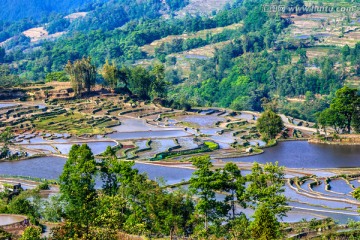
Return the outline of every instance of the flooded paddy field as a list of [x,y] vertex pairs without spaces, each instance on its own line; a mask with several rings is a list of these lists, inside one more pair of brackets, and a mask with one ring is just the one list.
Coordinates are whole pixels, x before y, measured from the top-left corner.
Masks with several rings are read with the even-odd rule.
[[289,142],[284,142],[278,143],[278,145],[274,147],[266,149],[264,153],[260,155],[247,157],[224,159],[224,161],[257,162],[262,163],[279,161],[279,165],[291,168],[337,168],[356,167],[360,167],[360,147],[358,146],[318,145],[314,144],[310,144],[306,141],[291,141]]
[[[27,160],[10,162],[0,162],[0,175],[27,176],[35,178],[48,179],[58,179],[61,174],[67,158],[57,157],[41,157]],[[180,168],[170,167],[140,163],[136,163],[134,168],[138,169],[140,173],[146,173],[150,178],[154,180],[158,180],[163,179],[169,184],[174,184],[189,180],[194,170],[185,168]]]
[[[331,217],[343,223],[350,219],[358,219],[357,208],[360,203],[348,197],[349,202],[342,201],[344,197],[340,195],[323,193],[315,188],[313,194],[307,186],[308,182],[301,188],[305,190],[296,191],[295,187],[285,186],[285,194],[289,200],[289,205],[292,209],[284,220],[287,222],[295,222],[305,218],[322,218]],[[53,157],[42,157],[33,159],[11,162],[0,162],[0,175],[10,175],[27,176],[39,178],[57,179],[60,175],[67,158]],[[163,181],[167,184],[174,184],[189,180],[194,170],[189,168],[186,164],[176,166],[166,166],[162,165],[137,162],[134,167],[141,173],[146,173],[152,180]],[[249,174],[251,171],[243,170],[243,175]],[[337,180],[333,180],[335,184]],[[101,183],[96,184],[101,186]],[[319,196],[325,198],[319,198]]]
[[[159,181],[163,180],[168,184],[175,184],[189,180],[194,170],[189,163],[178,163],[183,159],[192,155],[181,155],[182,151],[189,151],[201,148],[206,143],[215,143],[220,148],[204,153],[217,157],[213,159],[215,167],[222,167],[228,162],[233,162],[240,166],[244,175],[248,174],[252,163],[256,161],[262,164],[279,161],[279,165],[286,167],[285,178],[292,178],[315,175],[320,185],[310,186],[315,180],[308,179],[299,186],[286,184],[285,189],[285,194],[288,198],[288,204],[292,209],[283,221],[290,222],[296,222],[305,219],[332,217],[343,223],[350,219],[359,220],[357,209],[360,204],[350,195],[356,187],[360,187],[359,178],[348,178],[349,183],[340,178],[333,179],[328,183],[331,189],[327,189],[325,180],[338,174],[343,168],[360,167],[360,148],[352,146],[316,145],[303,141],[279,142],[276,146],[268,148],[257,131],[255,126],[258,113],[246,112],[233,112],[225,110],[211,109],[202,109],[196,112],[189,113],[172,111],[168,109],[155,109],[141,105],[141,112],[124,103],[121,109],[115,105],[103,102],[89,104],[94,107],[90,110],[85,104],[75,105],[84,116],[78,114],[71,120],[81,124],[91,124],[86,132],[75,131],[71,128],[66,128],[62,131],[58,131],[60,124],[69,124],[71,115],[65,109],[58,106],[48,106],[44,104],[41,108],[28,106],[21,108],[18,104],[0,103],[0,116],[10,122],[14,119],[21,119],[21,116],[10,116],[7,110],[12,109],[17,112],[34,111],[34,113],[24,114],[24,117],[30,117],[34,114],[39,114],[41,118],[48,118],[40,114],[62,114],[62,117],[49,117],[48,123],[58,125],[51,131],[45,131],[25,122],[16,126],[16,135],[13,141],[13,149],[22,149],[32,155],[41,154],[42,156],[25,160],[0,162],[0,175],[27,176],[36,178],[57,179],[61,173],[72,144],[88,144],[95,156],[103,153],[108,146],[112,147],[118,151],[117,156],[124,160],[136,159],[135,167],[139,172],[148,174],[151,179]],[[181,154],[156,164],[149,161],[154,155],[174,152]],[[297,121],[287,124],[287,128],[302,130]],[[253,155],[248,153],[249,148],[258,155]],[[93,119],[87,115],[95,111]],[[243,210],[251,216],[251,209]],[[309,132],[317,130],[306,128]],[[224,198],[220,193],[219,199]],[[99,118],[103,114],[108,116]],[[294,136],[291,140],[296,140]]]

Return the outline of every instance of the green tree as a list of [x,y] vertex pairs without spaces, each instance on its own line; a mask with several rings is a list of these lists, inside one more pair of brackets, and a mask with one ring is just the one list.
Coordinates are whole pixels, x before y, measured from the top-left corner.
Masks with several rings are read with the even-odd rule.
[[281,239],[280,224],[277,219],[276,217],[269,207],[265,204],[261,203],[257,208],[253,216],[254,220],[250,225],[251,233],[251,235],[253,239],[264,240],[272,240]]
[[230,237],[230,239],[251,239],[250,232],[250,222],[247,218],[245,214],[240,214],[240,216],[239,216],[234,219],[230,220],[227,227],[228,227],[228,234]]
[[159,234],[164,233],[172,238],[174,236],[184,236],[188,230],[192,231],[192,226],[189,222],[192,216],[194,210],[192,201],[184,192],[180,191],[176,191],[172,193],[169,193],[161,189],[158,184],[157,184],[150,187],[151,191],[147,191],[146,198],[144,202],[144,206],[146,207],[146,215],[148,216],[149,222],[151,225],[150,231],[154,233]]
[[350,47],[346,44],[341,50],[343,61],[346,61],[347,57],[349,56],[351,52]]
[[115,239],[116,234],[118,230],[122,229],[127,215],[129,210],[127,208],[126,199],[125,199],[119,195],[109,196],[104,194],[100,194],[96,208],[94,223],[92,225],[93,227],[100,228],[104,230]]
[[0,159],[10,157],[11,155],[11,153],[9,148],[10,147],[8,146],[12,144],[11,140],[15,137],[14,136],[10,127],[6,127],[0,134],[0,146],[1,144],[0,153]]
[[344,116],[340,114],[336,111],[330,108],[323,110],[318,116],[317,119],[318,124],[321,126],[325,133],[326,134],[327,134],[326,127],[332,127],[335,131],[336,133],[340,133],[340,130],[344,129],[346,125],[346,120]]
[[32,226],[25,228],[24,234],[20,237],[20,240],[39,240],[44,239],[41,237],[41,233],[42,231],[40,227]]
[[130,73],[129,82],[129,87],[132,92],[140,97],[140,98],[145,99],[150,99],[151,87],[153,80],[153,78],[148,71],[144,68],[140,66],[135,66],[137,67],[132,68]]
[[0,63],[4,63],[5,58],[6,54],[5,49],[1,47],[0,48]]
[[9,213],[17,214],[21,214],[26,215],[30,217],[32,221],[36,222],[39,218],[40,217],[36,207],[33,202],[30,202],[24,195],[20,195],[11,200],[11,201],[8,206],[8,209]]
[[30,226],[26,228],[23,234],[20,238],[20,240],[39,240],[44,239],[41,236],[42,231],[40,227],[34,226]]
[[258,130],[262,135],[264,139],[269,140],[269,139],[273,139],[281,132],[284,127],[283,121],[282,120],[280,116],[279,116],[274,112],[270,110],[266,110],[259,118],[256,125]]
[[59,195],[56,195],[51,197],[45,201],[42,202],[43,206],[40,210],[41,217],[46,221],[53,222],[60,222],[64,214],[63,211],[65,204],[64,202]]
[[305,99],[308,103],[309,102],[315,99],[315,94],[314,96],[313,92],[309,91],[306,91],[305,95]]
[[302,64],[306,63],[308,59],[306,50],[305,50],[301,48],[300,48],[296,51],[298,55],[299,53],[299,58],[298,63]]
[[360,105],[360,97],[357,92],[357,89],[353,89],[346,86],[336,91],[336,95],[331,104],[330,108],[342,115],[343,115],[346,121],[346,127],[347,133],[351,133],[351,126],[353,122],[354,115],[355,115]]
[[112,196],[117,194],[118,193],[119,185],[116,169],[118,164],[118,159],[117,159],[115,151],[109,146],[103,154],[104,157],[102,159],[100,171],[101,171],[101,178],[103,182],[103,190],[106,195],[108,195]]
[[11,140],[15,137],[14,136],[10,127],[6,127],[0,134],[0,143],[5,147],[7,147],[12,144]]
[[190,180],[190,191],[198,196],[199,198],[195,207],[196,213],[197,213],[202,224],[198,226],[198,234],[203,237],[209,236],[209,224],[210,222],[216,225],[221,223],[223,217],[227,214],[230,209],[228,205],[223,203],[216,200],[215,195],[215,191],[222,189],[224,181],[223,180],[220,171],[211,171],[212,165],[210,160],[210,156],[207,155],[191,158],[192,163],[197,169],[193,174]]
[[286,216],[286,213],[289,209],[285,206],[287,206],[287,199],[284,194],[284,180],[284,168],[279,166],[277,162],[274,164],[268,163],[262,168],[256,161],[253,165],[251,174],[247,175],[248,185],[246,192],[247,198],[249,202],[249,207],[255,208],[259,202],[265,204],[270,209],[272,213],[281,218],[282,217]]
[[360,188],[356,188],[354,192],[352,193],[353,197],[359,200],[360,200]]
[[126,191],[137,176],[139,171],[133,168],[136,163],[129,161],[119,161],[116,156],[115,153],[111,147],[108,147],[104,153],[103,152],[104,158],[102,159],[100,171],[103,184],[103,189],[104,193],[108,195],[113,196],[119,193],[123,198],[127,197]]
[[[354,129],[357,133],[360,133],[360,103],[359,103],[356,110],[352,121],[353,121],[352,125]],[[360,101],[360,98],[359,99]]]
[[106,62],[103,66],[101,73],[101,74],[108,85],[113,89],[117,87],[119,78],[119,71],[116,66],[114,62],[110,65],[108,60],[106,60]]
[[55,81],[62,82],[68,82],[69,80],[69,78],[65,71],[61,71],[59,72],[52,72],[47,74],[45,80],[47,82],[51,82]]
[[163,64],[157,63],[156,63],[153,68],[151,73],[155,76],[155,80],[152,83],[151,90],[152,88],[152,97],[155,98],[159,97],[162,98],[166,96],[167,84],[164,79],[165,79],[165,68]]
[[73,145],[70,151],[69,156],[62,173],[60,177],[60,190],[62,197],[67,203],[65,207],[65,214],[66,218],[74,227],[73,234],[78,234],[85,237],[88,236],[94,216],[94,208],[96,204],[97,195],[95,187],[96,162],[90,148],[86,145],[78,146],[80,145]]
[[228,193],[228,194],[225,198],[225,203],[226,203],[231,206],[230,207],[231,213],[230,219],[234,220],[236,216],[236,206],[239,205],[243,207],[246,207],[245,198],[245,184],[246,180],[245,179],[241,174],[241,172],[237,165],[233,163],[227,163],[222,171],[223,177],[222,177],[224,182],[222,188],[222,190]]
[[80,95],[83,89],[87,89],[86,90],[88,94],[91,90],[91,87],[95,85],[96,75],[96,67],[91,63],[91,59],[90,57],[86,58],[85,57],[80,60],[76,60],[73,64],[71,61],[68,61],[67,65],[65,66],[65,70],[70,77],[70,80],[75,93],[75,95]]

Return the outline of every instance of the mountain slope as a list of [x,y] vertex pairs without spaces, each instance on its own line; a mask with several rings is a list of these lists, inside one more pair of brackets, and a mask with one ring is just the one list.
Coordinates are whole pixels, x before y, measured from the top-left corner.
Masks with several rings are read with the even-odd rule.
[[33,18],[37,19],[52,12],[63,13],[69,13],[73,10],[95,2],[100,2],[96,0],[64,0],[60,1],[48,0],[0,0],[0,20],[11,21],[15,21],[24,18]]

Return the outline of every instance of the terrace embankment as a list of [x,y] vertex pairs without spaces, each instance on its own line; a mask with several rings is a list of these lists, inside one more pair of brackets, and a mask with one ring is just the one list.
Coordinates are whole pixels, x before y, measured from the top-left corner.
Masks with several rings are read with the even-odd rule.
[[309,139],[309,143],[320,144],[324,144],[343,145],[360,145],[360,135],[358,134],[347,134],[349,135],[345,135],[326,137],[316,137]]
[[0,100],[4,100],[17,99],[25,98],[26,96],[26,92],[24,90],[20,89],[6,89],[0,88]]

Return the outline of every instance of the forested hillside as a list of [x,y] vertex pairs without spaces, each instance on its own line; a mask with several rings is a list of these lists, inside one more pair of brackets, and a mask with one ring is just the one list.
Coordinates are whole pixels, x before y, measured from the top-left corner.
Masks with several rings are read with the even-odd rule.
[[[3,84],[11,85],[31,81],[43,81],[50,76],[64,76],[64,68],[68,61],[73,62],[84,57],[91,57],[91,61],[96,67],[100,71],[107,60],[119,69],[123,69],[123,78],[130,78],[129,74],[135,66],[142,67],[150,71],[159,63],[163,64],[168,93],[167,98],[169,106],[179,108],[194,106],[204,106],[227,107],[237,110],[263,110],[265,105],[270,105],[278,111],[300,118],[315,121],[317,113],[327,108],[336,91],[345,85],[359,87],[360,59],[360,46],[357,42],[357,31],[359,23],[351,13],[321,13],[305,12],[291,15],[264,11],[263,6],[267,1],[256,2],[250,1],[236,1],[226,4],[223,8],[204,15],[195,14],[182,17],[175,15],[179,10],[184,9],[194,2],[177,0],[157,1],[144,0],[135,2],[129,0],[119,1],[113,0],[102,4],[98,4],[82,18],[70,22],[61,15],[42,25],[49,33],[64,32],[63,36],[57,40],[34,42],[22,34],[17,34],[4,44],[0,61],[4,63],[2,72]],[[286,6],[303,6],[310,3],[302,1],[281,1]],[[100,84],[108,84],[99,73],[96,80]],[[352,3],[342,3],[347,8]]]
[[47,16],[51,13],[69,13],[84,8],[88,8],[92,3],[96,2],[100,2],[102,0],[64,0],[60,1],[46,0],[0,0],[0,7],[1,5],[0,14],[0,20],[11,21],[19,20],[25,18],[33,18],[38,19],[44,16]]
[[[9,49],[24,49],[30,46],[26,43],[30,40],[23,37],[29,37],[24,31],[34,28],[41,27],[44,34],[55,34],[59,32],[87,32],[93,30],[101,30],[106,31],[113,30],[122,26],[131,20],[142,19],[156,19],[165,15],[170,16],[187,5],[190,1],[170,0],[163,1],[159,0],[154,1],[150,0],[133,1],[129,0],[113,0],[109,1],[103,0],[94,0],[90,1],[84,1],[68,3],[66,1],[58,4],[54,2],[43,2],[39,3],[30,1],[22,5],[4,3],[6,7],[0,13],[0,44]],[[15,15],[12,17],[7,17],[11,15]],[[26,11],[30,11],[28,15]]]

